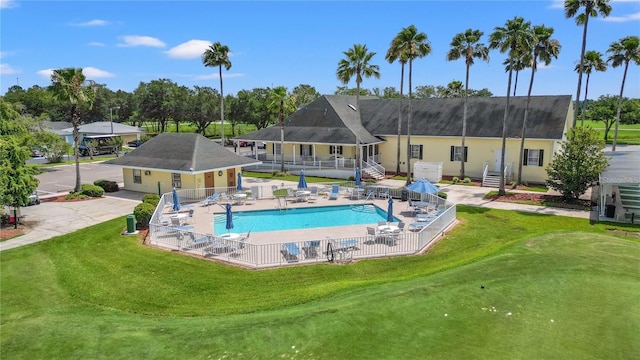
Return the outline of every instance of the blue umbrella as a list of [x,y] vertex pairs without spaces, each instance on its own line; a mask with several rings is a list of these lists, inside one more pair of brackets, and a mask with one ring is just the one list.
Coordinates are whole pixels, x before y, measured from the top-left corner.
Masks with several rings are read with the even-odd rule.
[[423,180],[416,181],[409,185],[407,187],[408,190],[417,192],[423,194],[436,194],[439,192],[439,188],[431,183],[427,180],[425,179],[421,179]]
[[355,171],[355,185],[359,187],[360,185],[361,187],[361,172],[358,166]]
[[237,177],[237,190],[241,191],[242,189],[242,176],[241,172],[238,172]]
[[387,220],[388,223],[394,221],[393,208],[393,198],[391,197],[389,197],[388,201]]
[[173,210],[177,212],[178,211],[180,210],[181,206],[180,207],[179,197],[175,188],[173,188],[173,194],[172,192],[173,200]]
[[233,220],[231,208],[231,204],[227,203],[226,206],[226,229],[227,229],[229,233],[232,228],[233,230],[234,225],[233,224]]
[[306,189],[307,187],[307,185],[304,173],[305,172],[301,171],[300,174],[298,185],[298,189]]

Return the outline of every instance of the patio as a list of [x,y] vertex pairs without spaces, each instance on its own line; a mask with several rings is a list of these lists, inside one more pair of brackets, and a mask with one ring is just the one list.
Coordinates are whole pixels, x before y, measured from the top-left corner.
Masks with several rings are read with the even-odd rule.
[[[224,202],[214,203],[203,206],[200,202],[214,193],[225,192],[230,200],[237,191],[232,189],[193,189],[179,190],[180,203],[183,208],[178,212],[183,219],[188,219],[187,224],[181,227],[173,225],[166,226],[166,217],[174,213],[169,204],[172,198],[172,193],[163,195],[150,224],[150,244],[178,251],[183,251],[206,258],[211,258],[251,268],[261,268],[296,264],[326,262],[331,259],[338,262],[359,259],[414,254],[421,252],[449,227],[455,222],[455,205],[446,202],[442,199],[433,196],[433,201],[439,201],[444,211],[427,226],[418,231],[403,230],[391,245],[367,234],[367,226],[375,226],[375,224],[289,230],[265,232],[251,232],[250,237],[246,243],[231,239],[225,239],[223,245],[217,242],[222,234],[213,235],[213,216],[224,216],[225,212]],[[296,183],[274,185],[270,183],[259,184],[261,179],[243,179],[245,186],[242,193],[251,187],[259,189],[256,199],[251,201],[237,202],[232,207],[232,212],[279,209],[285,202],[273,197],[274,186],[278,189],[297,189]],[[314,202],[290,200],[285,203],[288,208],[332,206],[341,205],[372,204],[386,211],[388,200],[375,198],[352,200],[350,186],[341,187],[338,199],[330,201],[325,194],[329,193],[331,184],[310,184],[309,187],[318,186],[320,194]],[[401,221],[408,225],[415,221],[413,210],[409,207],[409,203],[394,199],[394,215]],[[354,245],[344,249],[340,248],[339,244],[355,239]],[[283,244],[296,244],[286,246],[299,249],[299,253],[292,255]],[[219,244],[212,248],[212,243]]]

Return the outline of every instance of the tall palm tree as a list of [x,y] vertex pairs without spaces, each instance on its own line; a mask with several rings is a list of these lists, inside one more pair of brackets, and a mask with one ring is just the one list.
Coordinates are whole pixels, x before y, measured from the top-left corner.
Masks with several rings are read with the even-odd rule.
[[[521,17],[514,17],[513,19],[506,22],[504,27],[496,27],[490,37],[490,49],[498,49],[502,53],[507,52],[511,64],[513,64],[513,60],[528,47],[532,40],[532,35],[530,29],[530,22],[526,21]],[[511,83],[512,80],[513,66],[510,66],[506,99],[506,103],[503,120],[501,156],[500,169],[500,180],[499,195],[505,195],[505,173],[506,135],[507,131],[506,126],[506,122],[508,117]]]
[[280,152],[281,154],[281,173],[285,173],[284,160],[284,124],[285,114],[288,115],[295,110],[295,98],[287,93],[287,88],[283,86],[278,86],[270,91],[268,94],[268,100],[267,107],[270,112],[278,114],[280,124],[281,142]]
[[[374,52],[369,52],[366,45],[354,44],[352,48],[344,52],[345,58],[339,61],[337,71],[337,77],[343,84],[347,85],[355,74],[357,91],[356,96],[356,111],[359,111],[360,86],[364,77],[369,78],[371,77],[380,78],[379,66],[371,64],[371,60],[376,53]],[[356,130],[355,136],[356,140],[356,151],[355,162],[356,166],[361,167],[360,153],[359,134]]]
[[411,145],[410,140],[412,109],[412,69],[413,61],[418,58],[423,58],[431,53],[431,47],[426,34],[418,31],[414,25],[410,25],[399,32],[392,42],[392,47],[397,48],[399,53],[404,54],[409,64],[408,86],[409,88],[409,105],[407,121],[407,179],[406,183],[408,186],[411,182]]
[[398,47],[396,41],[395,43],[396,37],[391,42],[390,48],[388,50],[385,59],[390,63],[394,63],[397,59],[401,66],[400,94],[398,102],[398,113],[397,136],[397,148],[396,171],[396,175],[400,173],[400,159],[401,137],[402,113],[402,104],[404,81],[404,74],[405,66],[408,60],[407,58],[407,54],[403,53]]
[[[608,4],[610,0],[565,0],[564,4],[565,18],[571,18],[575,16],[581,8],[584,8],[584,12],[575,17],[577,25],[583,25],[583,33],[579,67],[581,69],[578,73],[578,78],[576,98],[576,104],[580,103],[579,97],[580,99],[582,77],[584,66],[584,59],[586,46],[588,23],[589,17],[596,17],[598,13],[604,17],[608,16],[611,11],[611,6]],[[577,111],[574,111],[574,116],[573,125],[575,128],[577,121]]]
[[461,58],[465,58],[466,72],[465,79],[464,102],[461,148],[463,149],[463,156],[461,157],[460,174],[461,179],[465,179],[465,164],[464,153],[466,134],[468,109],[467,109],[469,82],[469,71],[476,58],[485,61],[489,62],[489,49],[479,41],[484,33],[479,30],[468,29],[463,33],[459,33],[455,35],[450,44],[451,48],[447,54],[447,61],[457,60]]
[[224,112],[224,97],[223,88],[222,67],[224,66],[227,71],[232,67],[229,57],[229,47],[218,42],[215,42],[206,50],[202,56],[202,61],[205,67],[219,67],[220,93],[220,107],[221,129],[221,138],[223,147],[225,143]]
[[54,70],[51,76],[52,83],[51,90],[55,98],[59,100],[70,104],[70,112],[73,129],[74,149],[74,155],[76,171],[76,180],[74,192],[79,192],[81,188],[81,180],[79,162],[79,152],[78,148],[79,142],[79,125],[80,117],[78,111],[78,105],[87,104],[91,108],[95,99],[95,83],[91,80],[87,80],[81,68],[63,68]]
[[[607,63],[602,58],[603,54],[594,50],[590,50],[585,52],[583,67],[582,69],[583,73],[587,75],[585,85],[585,96],[582,105],[581,127],[584,123],[585,115],[587,107],[588,93],[588,88],[589,84],[590,76],[593,70],[604,72],[607,68]],[[581,72],[580,65],[579,63],[575,68],[575,72]]]
[[533,37],[530,47],[531,63],[530,61],[531,74],[526,103],[521,133],[520,152],[518,174],[518,184],[522,183],[522,171],[524,152],[525,135],[532,89],[537,66],[538,59],[542,61],[546,66],[551,63],[552,58],[557,58],[561,48],[559,41],[551,38],[554,32],[554,28],[548,28],[543,25],[534,26],[532,31]]
[[614,68],[624,64],[624,71],[618,102],[612,150],[615,151],[616,149],[619,121],[621,112],[623,92],[628,68],[630,62],[634,62],[636,65],[640,64],[640,38],[637,36],[627,36],[611,44],[607,52],[611,54],[608,59],[608,60]]

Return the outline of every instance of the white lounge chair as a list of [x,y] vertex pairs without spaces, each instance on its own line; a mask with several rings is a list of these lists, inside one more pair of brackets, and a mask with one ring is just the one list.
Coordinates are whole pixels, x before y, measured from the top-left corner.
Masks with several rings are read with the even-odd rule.
[[339,195],[340,188],[339,185],[333,185],[332,188],[331,192],[328,199],[331,200],[337,200]]

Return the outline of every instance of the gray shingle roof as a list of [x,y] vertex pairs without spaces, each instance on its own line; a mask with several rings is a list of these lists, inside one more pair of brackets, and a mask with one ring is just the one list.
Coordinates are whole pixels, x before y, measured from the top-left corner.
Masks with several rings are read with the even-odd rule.
[[[402,134],[406,135],[407,131],[406,125],[408,109],[408,100],[388,99],[381,99],[373,97],[360,97],[359,109],[355,106],[356,96],[340,96],[324,95],[310,104],[304,106],[285,120],[285,142],[298,143],[355,144],[355,133],[359,134],[361,144],[381,143],[380,136],[397,136],[398,106],[403,106],[402,121]],[[412,136],[461,136],[464,98],[430,98],[428,99],[414,99],[412,105]],[[526,138],[551,139],[561,139],[565,130],[566,119],[572,103],[570,94],[560,96],[531,96],[526,134]],[[468,99],[467,137],[501,138],[506,97],[474,97]],[[520,137],[527,96],[510,97],[510,109],[507,121],[507,137]],[[280,141],[280,124],[243,135],[237,139],[253,141]],[[351,103],[358,111],[354,111],[350,106]]]
[[147,169],[161,169],[179,172],[196,173],[258,164],[262,162],[238,155],[199,134],[175,133],[162,133],[151,139],[132,151],[121,157],[110,160],[104,163],[111,165],[119,165],[125,167]]

